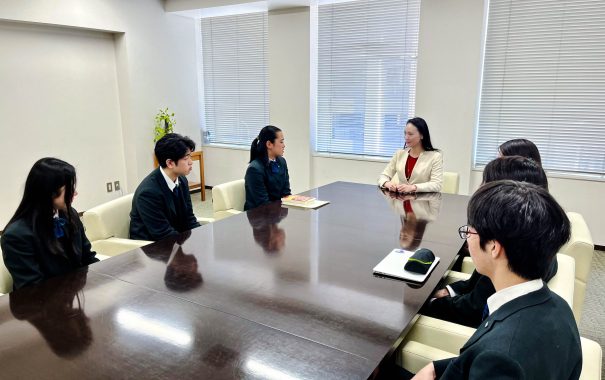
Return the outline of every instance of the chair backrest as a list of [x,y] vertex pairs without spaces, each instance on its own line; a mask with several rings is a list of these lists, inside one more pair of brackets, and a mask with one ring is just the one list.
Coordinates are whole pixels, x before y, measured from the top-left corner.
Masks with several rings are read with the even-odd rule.
[[129,194],[90,209],[83,214],[83,223],[86,229],[86,234],[89,240],[93,241],[105,239],[112,237],[125,238],[129,238],[130,213],[132,205],[133,194]]
[[4,262],[2,252],[0,249],[0,294],[3,293],[8,293],[12,290],[13,286],[13,282],[12,277],[5,265]]
[[548,283],[548,288],[561,297],[569,304],[569,305],[573,310],[575,274],[575,260],[570,256],[559,253],[556,256],[558,266],[557,273],[552,277]]
[[566,212],[571,224],[571,235],[570,239],[558,252],[571,256],[575,259],[575,274],[574,297],[574,305],[573,309],[576,320],[579,324],[584,301],[587,281],[589,276],[594,250],[594,245],[591,234],[585,221],[581,214],[573,212]]
[[443,172],[443,178],[442,193],[458,194],[459,188],[459,174],[452,172]]
[[231,210],[243,211],[245,202],[245,179],[241,179],[214,186],[212,189],[212,197],[213,211],[216,212]]
[[601,380],[602,370],[602,349],[600,344],[587,338],[581,337],[582,355],[582,368],[579,380]]

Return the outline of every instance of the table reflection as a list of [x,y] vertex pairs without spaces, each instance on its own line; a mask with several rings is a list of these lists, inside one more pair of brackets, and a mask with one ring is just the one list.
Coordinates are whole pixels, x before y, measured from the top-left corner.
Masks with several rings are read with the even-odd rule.
[[392,208],[400,215],[401,225],[399,236],[399,240],[401,248],[409,250],[414,250],[418,248],[422,241],[427,225],[438,218],[441,205],[441,193],[400,194],[398,193],[383,191],[385,198]]
[[27,321],[35,327],[56,355],[63,358],[73,358],[84,352],[92,344],[93,336],[88,318],[84,311],[84,296],[82,289],[86,284],[87,270],[81,270],[65,276],[56,277],[41,285],[28,287],[9,293],[10,310],[16,319]]
[[[176,291],[183,292],[195,289],[203,283],[203,279],[201,274],[198,269],[198,263],[195,255],[185,253],[183,249],[184,242],[188,240],[191,235],[191,231],[185,231],[179,235],[165,240],[162,245],[149,245],[141,248],[144,253],[149,257],[153,259],[162,261],[166,263],[166,270],[164,276],[164,282],[167,288]],[[172,250],[166,250],[166,245],[172,246]]]
[[286,234],[284,230],[277,225],[288,215],[288,208],[282,208],[280,202],[275,202],[270,204],[253,209],[247,212],[248,219],[253,231],[253,236],[256,243],[263,248],[264,252],[270,255],[280,254],[285,246]]

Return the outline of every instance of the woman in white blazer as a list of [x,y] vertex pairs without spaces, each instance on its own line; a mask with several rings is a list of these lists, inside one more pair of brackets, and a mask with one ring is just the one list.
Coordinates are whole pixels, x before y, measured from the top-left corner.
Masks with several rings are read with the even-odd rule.
[[407,121],[405,129],[405,148],[397,151],[378,179],[379,186],[388,190],[405,193],[420,192],[441,192],[443,179],[442,158],[441,152],[433,148],[427,124],[422,118],[416,117]]

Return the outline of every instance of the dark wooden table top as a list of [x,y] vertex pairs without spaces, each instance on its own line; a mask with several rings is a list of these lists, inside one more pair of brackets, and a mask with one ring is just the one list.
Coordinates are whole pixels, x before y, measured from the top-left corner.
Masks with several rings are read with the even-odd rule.
[[[386,195],[374,186],[337,182],[306,193],[331,203],[317,210],[285,208],[275,203],[198,228],[177,238],[167,239],[90,266],[88,270],[52,279],[40,285],[20,290],[0,298],[0,366],[4,376],[28,378],[177,378],[360,379],[369,377],[380,362],[391,354],[398,339],[442,278],[462,244],[456,229],[465,223],[468,197],[442,194],[424,195],[407,200]],[[430,248],[442,260],[425,284],[418,289],[397,281],[372,276],[372,268],[394,248]]]

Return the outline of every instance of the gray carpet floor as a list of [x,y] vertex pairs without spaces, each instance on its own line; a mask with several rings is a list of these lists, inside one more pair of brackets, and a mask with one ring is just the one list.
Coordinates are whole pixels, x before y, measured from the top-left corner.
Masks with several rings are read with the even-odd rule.
[[[588,281],[586,295],[584,303],[584,308],[580,324],[580,335],[593,340],[599,343],[605,352],[605,315],[603,305],[605,301],[605,251],[595,251],[592,262],[592,267]],[[602,369],[602,378],[605,378],[605,366]]]
[[[591,274],[588,281],[583,313],[579,328],[581,336],[591,339],[599,343],[605,352],[605,312],[602,305],[605,301],[605,251],[595,251],[593,258]],[[195,214],[200,217],[212,217],[212,211],[211,190],[206,190],[206,201],[202,202],[200,194],[196,193],[192,194],[192,202]],[[603,379],[605,379],[605,366],[603,369]]]

